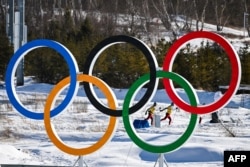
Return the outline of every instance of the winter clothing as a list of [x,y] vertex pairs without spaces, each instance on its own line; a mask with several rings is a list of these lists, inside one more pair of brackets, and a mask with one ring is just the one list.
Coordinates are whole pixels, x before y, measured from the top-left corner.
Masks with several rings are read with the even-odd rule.
[[199,123],[200,125],[202,121],[202,117],[200,115],[199,119]]
[[151,121],[151,125],[153,125],[153,116],[155,111],[156,103],[156,101],[151,107],[146,110],[145,115],[148,113],[148,117],[144,119],[146,120],[150,119]]
[[169,126],[171,124],[172,120],[171,115],[173,108],[174,104],[172,103],[170,103],[172,104],[167,107],[159,111],[161,112],[165,110],[166,110],[166,114],[164,118],[161,119],[161,121],[168,119],[169,119]]

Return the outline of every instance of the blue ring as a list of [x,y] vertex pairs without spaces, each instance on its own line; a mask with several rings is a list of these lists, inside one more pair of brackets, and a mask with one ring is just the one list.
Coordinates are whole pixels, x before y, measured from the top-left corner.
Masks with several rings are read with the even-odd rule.
[[34,40],[30,42],[27,43],[17,50],[16,52],[11,59],[7,67],[5,80],[6,84],[6,90],[10,101],[17,111],[21,113],[23,115],[29,118],[38,120],[42,120],[44,117],[44,113],[37,113],[30,111],[23,107],[20,103],[16,98],[13,92],[12,85],[12,75],[14,68],[18,62],[19,61],[30,51],[37,48],[42,47],[48,47],[53,49],[57,51],[66,60],[68,67],[69,65],[70,79],[70,85],[67,94],[61,104],[59,105],[51,111],[51,117],[55,116],[64,110],[70,102],[76,91],[77,81],[77,73],[79,72],[78,67],[75,62],[76,62],[70,51],[65,47],[61,44],[55,41],[41,39],[43,40]]

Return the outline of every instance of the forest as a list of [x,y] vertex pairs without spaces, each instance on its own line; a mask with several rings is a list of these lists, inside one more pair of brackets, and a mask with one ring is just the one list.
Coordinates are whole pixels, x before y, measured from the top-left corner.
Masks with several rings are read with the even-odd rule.
[[[28,28],[28,41],[36,39],[49,39],[57,41],[66,46],[73,54],[77,60],[80,71],[83,71],[86,58],[90,52],[99,42],[108,37],[115,35],[127,35],[139,38],[149,45],[154,53],[159,64],[161,66],[164,60],[165,55],[169,48],[180,36],[192,31],[203,31],[205,23],[215,24],[217,28],[213,31],[223,36],[223,27],[231,27],[237,29],[243,29],[243,19],[244,13],[248,13],[250,5],[250,1],[244,0],[25,0],[25,22]],[[218,85],[228,85],[231,79],[231,66],[227,55],[221,46],[214,42],[205,41],[200,44],[200,47],[194,50],[189,43],[180,50],[174,62],[173,71],[178,73],[184,77],[197,89],[210,90],[215,90]],[[137,79],[142,75],[149,72],[149,65],[141,51],[133,46],[125,43],[121,43],[110,47],[105,50],[98,59],[93,70],[93,75],[97,76],[102,79],[114,88],[127,88]],[[45,48],[40,48],[31,52],[25,57],[24,66],[24,72],[26,76],[34,76],[38,82],[55,84],[63,78],[69,75],[67,64],[60,55],[51,49]],[[13,44],[10,43],[6,31],[7,0],[0,0],[0,80],[4,80],[6,68],[10,59],[13,54]],[[242,77],[241,84],[250,84],[250,56],[248,42],[246,41],[244,46],[238,52],[241,61],[242,69]],[[163,38],[157,38],[156,42],[154,37],[159,31],[159,21],[165,32],[168,32],[169,42]],[[226,34],[232,38],[242,38],[242,36]],[[245,24],[248,37],[250,33],[248,25],[249,24]],[[158,22],[153,22],[154,18],[157,18]],[[159,88],[163,88],[160,83]]]

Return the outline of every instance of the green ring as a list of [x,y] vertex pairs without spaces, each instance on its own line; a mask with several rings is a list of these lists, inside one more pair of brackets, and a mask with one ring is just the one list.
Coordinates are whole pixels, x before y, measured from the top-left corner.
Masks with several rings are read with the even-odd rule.
[[[124,100],[122,116],[123,116],[123,122],[127,133],[132,141],[138,146],[144,150],[154,153],[165,153],[173,151],[178,148],[182,146],[190,137],[194,131],[197,121],[197,114],[191,114],[191,116],[189,124],[185,132],[175,141],[169,144],[165,145],[157,146],[159,145],[152,145],[147,143],[138,137],[138,136],[135,130],[130,123],[129,118],[129,106],[134,93],[140,86],[144,84],[149,80],[150,76],[150,74],[145,74],[136,81],[133,84],[128,91],[126,95]],[[193,106],[197,106],[197,101],[198,101],[194,93],[191,85],[181,76],[175,73],[171,72],[161,71],[157,71],[157,78],[167,78],[171,79],[181,86],[186,92],[188,96],[191,105]]]

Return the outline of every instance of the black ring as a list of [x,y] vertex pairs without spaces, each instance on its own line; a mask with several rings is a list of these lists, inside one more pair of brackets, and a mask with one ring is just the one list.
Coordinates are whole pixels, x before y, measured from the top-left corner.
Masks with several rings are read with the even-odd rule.
[[[129,109],[129,114],[131,114],[137,111],[143,107],[148,101],[156,89],[156,85],[159,85],[155,82],[159,80],[157,80],[156,73],[158,65],[153,53],[148,46],[138,39],[129,36],[123,35],[119,35],[117,36],[112,36],[108,38],[105,39],[96,45],[91,51],[86,60],[84,67],[83,73],[88,75],[92,75],[92,71],[89,70],[93,69],[93,64],[93,62],[94,64],[101,53],[101,52],[113,44],[126,42],[131,44],[138,48],[145,56],[149,64],[150,72],[150,79],[148,85],[148,87],[144,95],[135,105],[130,108]],[[83,84],[86,95],[92,104],[94,106],[101,112],[110,116],[117,116],[121,117],[122,115],[122,110],[116,110],[110,109],[100,103],[93,94],[90,87],[91,83],[85,82]]]

